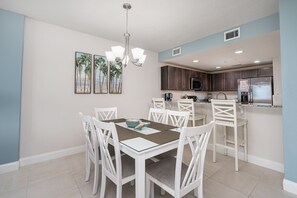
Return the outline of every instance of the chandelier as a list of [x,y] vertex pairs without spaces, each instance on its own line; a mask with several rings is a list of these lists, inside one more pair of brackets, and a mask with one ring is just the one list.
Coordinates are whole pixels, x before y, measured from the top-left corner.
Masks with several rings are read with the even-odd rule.
[[136,66],[141,67],[144,62],[146,58],[146,55],[142,54],[144,53],[144,50],[140,48],[134,48],[131,50],[132,52],[132,57],[130,57],[130,46],[129,45],[130,35],[128,32],[128,10],[132,8],[132,7],[129,3],[125,3],[124,5],[123,3],[123,8],[126,9],[126,32],[124,33],[125,47],[119,46],[115,46],[111,47],[111,50],[113,51],[106,51],[105,53],[108,61],[114,62],[117,63],[122,63],[122,66],[123,64],[125,68],[128,64],[129,60]]

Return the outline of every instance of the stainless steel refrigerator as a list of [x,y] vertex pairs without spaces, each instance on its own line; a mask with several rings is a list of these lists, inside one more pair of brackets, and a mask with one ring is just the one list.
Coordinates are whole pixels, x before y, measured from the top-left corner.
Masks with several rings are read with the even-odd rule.
[[239,102],[246,103],[256,103],[272,105],[273,85],[273,81],[272,77],[262,77],[258,78],[254,78],[240,79],[238,81],[238,96]]

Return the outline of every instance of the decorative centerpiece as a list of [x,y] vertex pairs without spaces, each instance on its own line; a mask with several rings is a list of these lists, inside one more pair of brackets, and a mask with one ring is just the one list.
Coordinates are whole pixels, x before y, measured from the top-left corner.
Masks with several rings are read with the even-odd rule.
[[138,130],[140,130],[144,127],[145,127],[149,126],[150,122],[144,122],[140,120],[134,119],[130,119],[126,120],[126,123],[129,128],[134,128]]
[[136,119],[128,119],[127,118],[126,123],[129,128],[134,128],[138,125],[139,125],[140,120]]

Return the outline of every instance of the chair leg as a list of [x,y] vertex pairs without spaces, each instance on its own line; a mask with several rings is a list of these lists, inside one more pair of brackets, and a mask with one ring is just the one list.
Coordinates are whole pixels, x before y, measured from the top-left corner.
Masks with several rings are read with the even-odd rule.
[[153,184],[154,186],[153,182],[150,181],[147,175],[146,178],[146,183],[145,194],[145,198],[149,198],[150,196],[150,191]]
[[[224,128],[224,145],[227,146],[227,131],[226,126],[222,127]],[[226,147],[224,150],[224,155],[228,155],[228,150]]]
[[161,189],[161,194],[163,197],[166,193],[164,189],[162,187]]
[[192,126],[195,127],[196,126],[195,121],[195,119],[193,119],[192,122]]
[[104,198],[105,194],[106,184],[106,176],[102,173],[101,190],[100,188],[100,198]]
[[[151,180],[150,183],[150,198],[154,198],[154,184]],[[165,194],[165,193],[164,192],[164,194]]]
[[213,132],[213,162],[216,162],[216,125],[214,125]]
[[238,141],[237,132],[237,128],[235,125],[234,130],[234,144],[235,158],[235,171],[238,171]]
[[95,173],[94,176],[94,180],[93,191],[93,195],[95,195],[96,194],[98,190],[98,186],[99,174],[99,166],[98,162],[94,164]]
[[86,152],[86,168],[85,166],[86,170],[86,174],[85,179],[86,182],[89,181],[90,175],[91,163],[88,152]]
[[247,126],[245,123],[244,128],[244,155],[245,161],[248,161],[247,148]]
[[122,184],[120,183],[121,184],[117,184],[116,194],[116,198],[121,198],[122,196]]

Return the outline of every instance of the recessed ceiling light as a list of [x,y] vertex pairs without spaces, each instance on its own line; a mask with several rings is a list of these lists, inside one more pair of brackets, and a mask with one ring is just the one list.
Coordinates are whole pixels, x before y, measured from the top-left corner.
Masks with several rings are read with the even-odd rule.
[[222,67],[218,66],[217,65],[216,69],[220,69]]
[[234,54],[239,54],[243,53],[243,50],[239,50],[234,52],[236,53]]
[[261,62],[262,61],[256,60],[253,62],[256,64]]
[[194,63],[198,63],[200,61],[196,59],[196,60],[191,61]]

